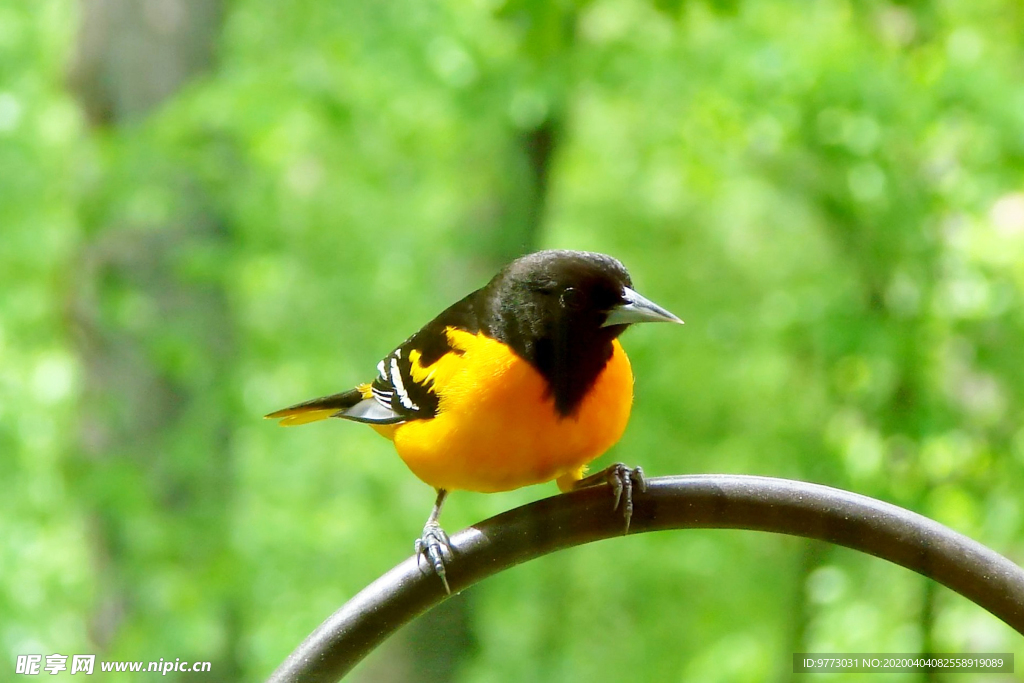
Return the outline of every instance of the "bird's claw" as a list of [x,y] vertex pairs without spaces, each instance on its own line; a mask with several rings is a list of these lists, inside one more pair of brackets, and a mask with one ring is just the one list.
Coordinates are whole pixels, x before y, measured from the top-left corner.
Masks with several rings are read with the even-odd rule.
[[616,463],[605,470],[605,478],[612,487],[614,498],[612,510],[618,510],[621,503],[625,524],[625,529],[624,533],[628,533],[633,512],[633,488],[634,484],[641,493],[647,491],[647,482],[641,467],[631,468],[622,463]]
[[452,560],[452,551],[449,537],[437,522],[430,521],[424,527],[422,536],[415,541],[414,549],[417,558],[422,556],[441,580],[444,586],[446,593],[450,595],[451,591],[446,576],[445,562]]
[[606,484],[611,485],[614,498],[612,510],[617,510],[621,508],[625,523],[624,533],[628,534],[633,511],[633,497],[634,487],[641,492],[647,491],[647,481],[641,467],[631,468],[620,462],[616,463],[597,473],[588,476],[576,482],[572,488],[577,489]]

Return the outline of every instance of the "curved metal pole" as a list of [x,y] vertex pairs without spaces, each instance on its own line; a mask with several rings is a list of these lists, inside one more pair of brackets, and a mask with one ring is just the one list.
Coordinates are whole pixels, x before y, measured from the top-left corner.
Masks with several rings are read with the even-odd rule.
[[[1024,634],[1024,569],[977,542],[919,514],[868,497],[820,485],[783,479],[732,475],[699,475],[653,478],[646,493],[636,495],[630,534],[682,528],[725,528],[767,531],[823,540],[875,555],[931,578],[970,599]],[[447,577],[456,592],[509,567],[557,550],[623,534],[622,514],[612,511],[609,489],[600,486],[548,498],[498,515],[459,532],[451,538],[454,555]],[[367,587],[325,621],[271,674],[270,683],[335,682],[402,625],[447,598],[440,581],[410,557]]]

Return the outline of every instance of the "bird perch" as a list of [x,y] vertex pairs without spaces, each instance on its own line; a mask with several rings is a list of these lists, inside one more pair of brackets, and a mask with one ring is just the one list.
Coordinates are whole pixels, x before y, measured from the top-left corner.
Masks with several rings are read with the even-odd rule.
[[[732,475],[699,475],[652,478],[646,493],[636,495],[630,534],[672,529],[721,528],[767,531],[827,541],[880,557],[924,575],[965,596],[1024,635],[1024,569],[981,544],[921,515],[868,497],[820,485],[782,479]],[[548,498],[509,511],[461,531],[451,538],[454,559],[448,567],[448,579],[455,593],[515,565],[561,549],[622,535],[623,517],[612,509],[607,487],[594,487]],[[336,682],[393,632],[447,597],[439,578],[414,556],[401,563],[351,599],[307,637],[270,677],[269,683]]]

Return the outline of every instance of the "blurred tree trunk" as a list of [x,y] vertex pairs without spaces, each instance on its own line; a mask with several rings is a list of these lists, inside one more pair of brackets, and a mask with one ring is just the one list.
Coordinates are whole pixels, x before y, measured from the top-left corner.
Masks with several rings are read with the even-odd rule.
[[[526,191],[529,195],[526,214],[521,231],[523,243],[527,247],[524,252],[534,251],[539,245],[542,225],[548,198],[549,182],[552,159],[559,140],[560,122],[550,115],[535,127],[519,134],[520,146],[528,164],[529,180]],[[505,255],[509,258],[519,255],[510,253]]]
[[[935,621],[937,609],[936,601],[938,584],[934,580],[926,579],[923,588],[921,613],[919,621],[919,627],[921,634],[921,644],[920,651],[923,655],[937,652],[935,642]],[[922,679],[928,683],[935,683],[943,678],[936,669],[922,671]]]
[[240,603],[231,548],[230,522],[233,482],[229,443],[227,374],[236,341],[219,266],[230,240],[199,182],[181,165],[176,166],[147,135],[145,117],[211,64],[223,8],[218,0],[92,0],[80,4],[81,24],[69,81],[96,134],[100,169],[81,200],[86,238],[81,246],[68,303],[70,323],[84,374],[78,459],[71,465],[70,479],[89,513],[97,589],[89,631],[99,651],[128,659],[175,658],[212,661],[219,681],[239,680]]
[[[825,565],[830,553],[830,546],[823,542],[810,539],[798,539],[795,545],[798,549],[794,580],[792,586],[788,646],[785,652],[806,652],[808,644],[808,633],[813,615],[812,606],[808,598],[808,581],[815,570]],[[777,680],[795,682],[802,680],[802,675],[793,673],[791,660],[784,659]]]
[[81,4],[81,21],[76,51],[71,68],[71,84],[92,123],[98,126],[107,125],[115,127],[146,115],[155,107],[174,94],[193,77],[210,67],[220,29],[223,9],[220,0],[90,0]]

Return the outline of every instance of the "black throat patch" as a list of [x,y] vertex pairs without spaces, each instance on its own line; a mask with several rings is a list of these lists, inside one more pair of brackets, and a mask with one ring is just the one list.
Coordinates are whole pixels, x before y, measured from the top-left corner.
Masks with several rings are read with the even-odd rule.
[[487,334],[510,347],[515,354],[532,365],[546,381],[557,411],[564,418],[576,413],[583,399],[594,385],[613,353],[613,341],[624,330],[624,326],[600,327],[604,315],[592,315],[587,312],[569,315],[562,311],[547,310],[543,307],[520,302],[514,309],[510,307],[487,317]]

